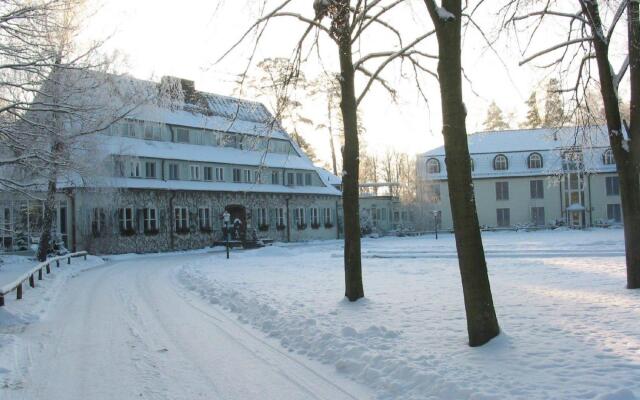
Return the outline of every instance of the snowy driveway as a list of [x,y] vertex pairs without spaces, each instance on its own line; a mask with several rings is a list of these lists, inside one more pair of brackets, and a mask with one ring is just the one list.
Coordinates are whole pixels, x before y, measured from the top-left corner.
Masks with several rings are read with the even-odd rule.
[[181,263],[200,260],[207,255],[183,255],[179,257],[157,257],[115,262],[80,273],[68,282],[52,305],[50,314],[41,321],[27,326],[23,337],[29,345],[30,367],[21,385],[11,388],[0,388],[0,399],[93,399],[359,399],[370,397],[362,388],[338,375],[329,367],[301,359],[270,343],[258,334],[217,308],[200,300],[186,291],[175,281],[175,273]]

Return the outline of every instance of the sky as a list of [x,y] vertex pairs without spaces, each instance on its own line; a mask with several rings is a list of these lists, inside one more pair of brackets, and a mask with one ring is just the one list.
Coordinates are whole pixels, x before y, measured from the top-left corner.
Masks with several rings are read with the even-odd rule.
[[[139,78],[158,80],[166,74],[196,81],[196,89],[226,95],[232,95],[236,76],[244,70],[253,45],[251,38],[221,61],[217,61],[258,16],[256,0],[184,0],[177,2],[162,0],[88,0],[92,16],[83,35],[86,40],[109,37],[105,50],[118,52],[124,60],[119,69]],[[388,148],[414,155],[442,145],[439,89],[435,80],[426,80],[424,88],[429,104],[424,102],[416,89],[415,81],[406,67],[404,78],[397,63],[384,73],[399,93],[395,102],[379,85],[369,92],[360,107],[366,132],[365,139],[369,151],[382,155]],[[532,66],[519,67],[518,63],[522,58],[512,34],[502,36],[492,51],[478,33],[470,30],[464,40],[463,62],[468,80],[465,89],[465,101],[468,112],[467,126],[469,132],[480,131],[490,102],[495,101],[506,114],[513,114],[515,125],[522,121],[526,112],[525,102],[529,95],[551,73]],[[268,57],[289,57],[292,49],[305,27],[301,22],[282,19],[271,24],[262,38],[255,57],[256,61]],[[402,12],[391,17],[392,22],[412,27],[406,31],[415,36],[431,28],[423,1],[411,0]],[[337,71],[338,65],[331,43],[321,42],[322,65],[313,55],[303,66],[305,74],[311,78],[324,70]],[[327,133],[311,129],[304,132],[322,160],[330,160]],[[476,20],[491,38],[499,25],[495,10],[489,4],[477,13]],[[389,48],[392,44],[387,35],[373,33],[374,37],[358,44],[356,56],[372,51]],[[314,118],[322,115],[326,105],[318,100],[308,99],[307,108]],[[548,26],[540,44],[535,42],[531,48],[546,48],[544,41],[561,32],[560,27]],[[293,8],[309,16],[313,13],[311,0],[298,0]],[[436,45],[434,38],[428,46]]]

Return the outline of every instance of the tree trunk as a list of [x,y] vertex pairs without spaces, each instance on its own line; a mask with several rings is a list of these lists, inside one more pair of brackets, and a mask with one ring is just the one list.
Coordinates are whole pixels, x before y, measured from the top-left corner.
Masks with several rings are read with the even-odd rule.
[[425,0],[435,24],[439,48],[439,59],[438,70],[442,103],[443,129],[450,200],[466,312],[469,341],[469,346],[481,346],[499,334],[500,330],[494,308],[476,209],[472,179],[466,127],[466,111],[462,95],[461,58],[461,7],[460,0],[443,1],[443,6],[455,17],[447,20],[442,19],[430,0]]
[[328,109],[328,113],[327,115],[328,119],[328,123],[329,139],[332,162],[332,166],[334,175],[338,177],[336,154],[333,133],[332,120],[331,115],[332,117],[332,103],[330,100],[327,105]]
[[[614,155],[618,175],[624,227],[627,273],[627,288],[632,289],[640,288],[640,182],[638,172],[637,163],[634,159],[634,148],[629,146],[625,147],[619,100],[615,81],[608,54],[609,46],[605,37],[602,33],[603,29],[597,2],[581,2],[582,7],[591,24],[594,46],[598,68],[601,91],[605,112],[610,143]],[[631,99],[630,106],[631,116],[629,137],[639,140],[640,134],[640,86],[640,51],[638,47],[640,43],[640,25],[638,21],[638,2],[630,2],[628,6],[628,18],[629,52],[631,87]]]
[[47,196],[44,205],[44,214],[42,230],[40,238],[40,242],[38,250],[37,259],[41,262],[46,260],[49,251],[51,238],[51,232],[56,209],[55,204],[55,195],[57,190],[55,173],[51,173],[53,175],[48,184]]
[[334,21],[338,41],[341,76],[340,82],[341,90],[341,108],[345,139],[343,154],[343,175],[342,179],[343,191],[344,230],[345,238],[344,253],[345,273],[345,296],[352,302],[364,297],[361,262],[361,246],[359,212],[359,146],[357,112],[354,77],[355,73],[353,66],[349,17],[349,0],[340,0],[339,5],[339,11]]

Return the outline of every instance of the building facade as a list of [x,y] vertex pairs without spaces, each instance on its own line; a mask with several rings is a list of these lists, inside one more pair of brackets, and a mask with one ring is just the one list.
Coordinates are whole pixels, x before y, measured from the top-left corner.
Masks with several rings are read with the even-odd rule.
[[[142,82],[161,93],[163,83],[179,89],[169,105],[155,98],[141,104],[125,117],[98,133],[83,138],[83,144],[96,156],[90,167],[91,176],[72,175],[59,180],[59,200],[55,228],[70,249],[106,253],[151,252],[189,249],[207,246],[222,238],[223,212],[229,212],[237,234],[286,241],[337,238],[336,219],[340,193],[317,169],[262,104],[198,91],[192,81],[164,77],[162,83]],[[38,236],[42,218],[42,203],[36,198],[0,193],[0,224],[3,228],[2,245],[6,250],[21,247],[24,235],[29,243]]]
[[[468,136],[474,190],[480,226],[487,228],[506,228],[522,226],[542,227],[563,225],[577,228],[590,226],[616,224],[622,222],[619,183],[612,152],[609,147],[606,129],[598,127],[521,130],[476,133]],[[419,155],[417,165],[418,196],[423,207],[440,214],[440,228],[452,230],[453,226],[450,207],[444,147],[440,147]]]

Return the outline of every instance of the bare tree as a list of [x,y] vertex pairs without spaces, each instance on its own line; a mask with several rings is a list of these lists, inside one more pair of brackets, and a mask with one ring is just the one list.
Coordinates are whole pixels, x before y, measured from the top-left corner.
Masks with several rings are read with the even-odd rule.
[[[521,65],[548,56],[554,56],[545,66],[560,69],[567,76],[573,74],[572,84],[562,91],[571,94],[577,110],[589,110],[587,95],[590,88],[596,87],[600,90],[610,145],[614,155],[619,178],[625,237],[627,276],[627,288],[632,289],[640,288],[640,181],[638,177],[640,170],[640,19],[638,2],[629,0],[610,1],[603,4],[596,0],[576,0],[570,4],[566,2],[511,0],[505,8],[508,22],[518,23],[533,20],[536,27],[547,21],[566,27],[565,37],[558,43],[530,54],[525,53]],[[619,95],[620,86],[627,71],[629,71],[629,99],[630,113],[629,120],[623,120],[622,102]],[[611,50],[615,45],[618,50],[626,47],[626,55],[619,62],[619,68],[613,69],[615,60]],[[614,35],[615,31],[626,14],[626,35]],[[583,118],[583,123],[588,124],[595,120],[588,112]],[[528,33],[532,38],[539,29],[530,29]],[[627,42],[616,43],[616,37]]]
[[481,346],[499,334],[500,330],[494,308],[475,202],[471,172],[470,156],[468,146],[466,124],[466,109],[463,101],[462,90],[461,36],[463,12],[461,0],[442,0],[440,6],[433,0],[424,0],[430,16],[436,29],[439,52],[438,72],[442,105],[442,117],[449,191],[455,236],[464,297],[470,346]]
[[[28,32],[20,32],[31,46],[37,46],[30,54],[31,70],[26,74],[12,74],[13,82],[3,82],[0,89],[13,86],[19,89],[8,103],[11,107],[5,110],[11,117],[1,132],[5,140],[2,144],[2,153],[15,155],[21,159],[14,171],[3,171],[4,190],[30,190],[29,196],[39,196],[44,191],[44,212],[38,257],[41,261],[46,259],[51,239],[51,234],[56,210],[55,201],[59,182],[63,179],[68,183],[85,175],[87,168],[81,165],[81,160],[86,160],[82,153],[88,150],[89,142],[85,137],[105,129],[131,111],[133,105],[119,100],[119,89],[114,81],[118,77],[106,73],[111,60],[98,52],[104,42],[95,42],[81,48],[76,45],[84,9],[84,0],[69,0],[44,2],[16,1],[12,4],[38,5],[38,32],[37,41],[31,43],[32,37]],[[16,173],[29,180],[15,180]]]
[[[294,77],[288,76],[293,67],[287,58],[265,58],[257,64],[257,70],[254,74],[241,76],[238,83],[237,93],[248,93],[256,98],[266,100],[274,113],[279,112],[281,122],[291,133],[292,138],[311,160],[317,161],[315,150],[302,133],[301,127],[306,126],[310,129],[314,124],[313,120],[304,113],[304,105],[298,98],[306,94],[309,90],[310,83],[301,71]],[[283,85],[291,85],[303,93],[294,90],[283,91]]]
[[[334,175],[338,175],[338,153],[335,145],[334,120],[336,120],[336,114],[339,113],[340,93],[339,76],[324,74],[322,76],[312,81],[309,88],[311,96],[317,96],[327,103],[327,107],[326,122],[316,125],[317,130],[327,129],[331,155],[332,169]],[[343,140],[342,130],[337,130],[341,133],[339,139],[340,147],[342,146]],[[343,162],[340,159],[340,165]]]
[[[351,301],[355,301],[364,296],[362,276],[359,210],[359,163],[358,108],[374,83],[378,83],[395,98],[395,90],[382,75],[383,71],[395,61],[405,61],[415,73],[419,71],[435,75],[423,62],[435,58],[426,51],[422,51],[417,48],[420,43],[434,34],[434,30],[426,32],[406,41],[400,31],[384,18],[392,11],[398,9],[404,0],[378,0],[369,2],[364,0],[314,0],[314,15],[310,17],[288,9],[292,0],[284,0],[256,21],[242,37],[238,43],[242,42],[251,32],[257,32],[258,38],[262,36],[268,22],[281,18],[293,18],[307,24],[308,28],[298,42],[294,54],[294,63],[301,63],[303,59],[305,41],[313,29],[317,32],[312,47],[321,48],[318,38],[320,34],[326,35],[336,47],[340,69],[340,107],[343,121],[344,137],[342,179],[345,246],[344,247],[345,283],[345,296]],[[360,55],[358,43],[367,40],[366,33],[371,30],[390,34],[397,44],[394,48],[364,53],[354,60],[354,54]],[[356,90],[356,72],[364,76],[364,84],[361,90]],[[295,76],[297,72],[292,70],[291,77]],[[328,20],[328,26],[323,23]]]

